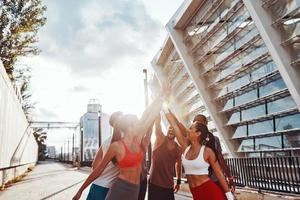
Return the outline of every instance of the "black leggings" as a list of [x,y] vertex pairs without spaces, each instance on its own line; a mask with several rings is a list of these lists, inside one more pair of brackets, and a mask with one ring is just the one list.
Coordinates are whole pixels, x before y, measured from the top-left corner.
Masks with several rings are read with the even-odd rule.
[[173,188],[166,188],[160,187],[156,185],[152,184],[149,181],[148,196],[148,200],[175,200],[174,193],[174,192]]
[[140,181],[140,188],[139,193],[138,200],[144,200],[145,198],[147,187],[147,177],[144,178],[144,179]]

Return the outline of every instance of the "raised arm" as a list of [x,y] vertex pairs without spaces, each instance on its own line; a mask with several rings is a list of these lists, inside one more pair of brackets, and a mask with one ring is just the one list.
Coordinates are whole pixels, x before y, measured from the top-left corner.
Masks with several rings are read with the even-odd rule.
[[164,133],[162,132],[161,123],[161,115],[159,114],[155,121],[155,133],[156,137],[155,146],[156,146],[162,143],[164,139]]
[[186,127],[180,122],[179,121],[174,114],[170,111],[169,111],[171,115],[172,115],[175,120],[176,118],[176,123],[181,131],[181,132],[185,138],[186,136],[187,138],[187,133],[188,131]]
[[183,152],[184,152],[187,146],[187,142],[182,133],[181,132],[181,131],[179,127],[176,122],[177,120],[174,115],[169,112],[168,112],[165,114],[167,119],[172,127],[173,127],[175,134],[176,137],[181,147]]
[[140,121],[141,121],[141,123],[140,130],[139,130],[142,135],[145,135],[148,129],[151,125],[159,113],[160,112],[163,101],[163,98],[159,97],[157,97],[148,107],[145,111]]
[[141,135],[145,135],[148,129],[151,125],[155,119],[158,115],[161,109],[163,101],[170,96],[171,90],[170,86],[169,84],[165,84],[163,87],[163,88],[160,93],[155,99],[147,108],[144,112],[141,118],[140,122],[141,122],[140,126],[139,131]]
[[142,145],[143,145],[145,151],[147,151],[147,149],[151,141],[151,136],[152,136],[154,121],[151,126],[148,128],[147,132],[142,141]]
[[106,166],[112,159],[112,158],[116,156],[116,149],[115,145],[116,145],[115,143],[111,145],[110,146],[108,150],[100,164],[98,165],[97,166],[88,177],[81,187],[80,188],[76,195],[73,198],[73,200],[77,200],[81,198],[80,197],[85,188],[89,186],[88,185],[92,183],[95,179],[101,175],[104,170]]

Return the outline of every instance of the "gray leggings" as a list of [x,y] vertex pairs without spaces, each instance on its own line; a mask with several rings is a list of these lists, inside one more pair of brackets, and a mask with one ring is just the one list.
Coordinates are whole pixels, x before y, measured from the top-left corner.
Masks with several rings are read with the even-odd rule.
[[105,200],[138,200],[139,191],[140,185],[138,184],[134,184],[119,178],[117,178],[116,182],[113,184],[108,193]]

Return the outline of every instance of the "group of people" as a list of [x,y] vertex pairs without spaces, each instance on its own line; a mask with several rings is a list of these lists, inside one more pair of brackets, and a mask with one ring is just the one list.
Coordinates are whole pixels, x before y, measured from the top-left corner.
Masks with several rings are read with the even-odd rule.
[[[113,129],[113,133],[111,137],[105,140],[97,153],[92,166],[92,172],[88,177],[72,200],[80,199],[83,190],[92,183],[87,200],[144,200],[148,183],[148,200],[174,200],[174,194],[180,189],[182,170],[182,165],[194,200],[234,200],[231,190],[232,180],[229,169],[226,164],[222,155],[220,143],[217,137],[210,133],[207,127],[207,118],[202,115],[196,115],[190,128],[186,128],[169,109],[165,110],[164,114],[170,125],[165,136],[161,127],[161,110],[163,102],[169,98],[170,94],[170,87],[164,87],[160,93],[148,107],[144,112],[140,120],[136,115],[124,114],[121,112],[116,112],[111,115],[109,122]],[[156,139],[152,149],[152,159],[149,178],[147,178],[147,169],[145,155],[149,145],[152,133],[153,126],[155,126],[155,131]],[[177,177],[174,185],[174,179],[175,173]]]

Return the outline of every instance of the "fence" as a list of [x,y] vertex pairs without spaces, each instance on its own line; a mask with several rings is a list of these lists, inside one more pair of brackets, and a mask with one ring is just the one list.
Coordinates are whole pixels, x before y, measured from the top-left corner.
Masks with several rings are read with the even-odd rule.
[[26,118],[22,109],[21,102],[21,98],[15,87],[11,82],[8,77],[4,68],[0,60],[0,185],[17,176],[25,171],[28,163],[35,163],[37,160],[38,146],[33,135]]
[[300,194],[300,157],[273,157],[271,158],[232,158],[226,159],[227,163],[231,170],[232,175],[234,178],[234,182],[236,186],[255,188],[259,190],[267,190],[281,192]]

